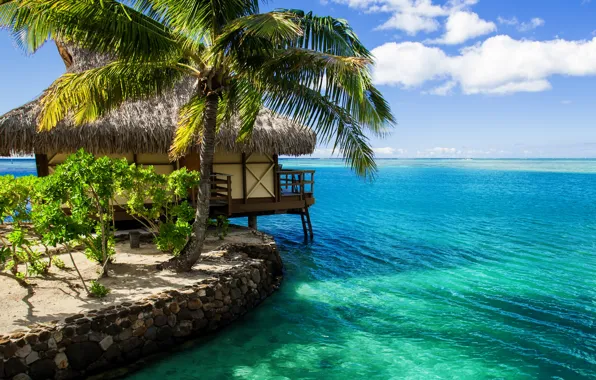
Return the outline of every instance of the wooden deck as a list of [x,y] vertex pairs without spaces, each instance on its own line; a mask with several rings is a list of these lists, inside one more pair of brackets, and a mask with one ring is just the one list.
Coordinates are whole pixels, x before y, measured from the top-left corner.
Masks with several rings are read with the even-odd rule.
[[216,215],[225,215],[229,217],[238,217],[252,215],[265,215],[291,213],[296,213],[315,204],[314,191],[314,170],[277,170],[275,178],[275,196],[270,197],[233,199],[231,190],[232,176],[222,173],[214,173],[211,186],[211,212]]

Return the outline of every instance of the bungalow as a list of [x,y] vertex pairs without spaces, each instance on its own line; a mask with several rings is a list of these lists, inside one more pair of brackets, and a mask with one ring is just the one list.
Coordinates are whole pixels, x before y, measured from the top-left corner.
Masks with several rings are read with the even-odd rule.
[[[169,160],[168,153],[176,129],[178,110],[192,95],[195,84],[191,78],[179,82],[172,91],[152,99],[125,103],[121,108],[91,124],[75,127],[66,119],[50,132],[37,132],[36,122],[40,109],[40,99],[35,100],[0,116],[0,151],[3,155],[16,154],[35,154],[38,176],[51,175],[55,166],[64,161],[67,155],[81,148],[96,155],[125,158],[131,163],[153,166],[158,173],[167,174],[180,167],[199,170],[199,150],[197,145],[193,146],[185,156],[175,161]],[[289,213],[300,215],[305,236],[313,234],[308,208],[314,204],[314,170],[290,170],[281,166],[278,160],[279,155],[299,156],[311,154],[315,150],[316,136],[311,130],[264,108],[258,116],[252,137],[242,142],[237,141],[239,125],[235,122],[220,127],[217,138],[211,183],[211,214],[232,217],[248,217],[250,226],[256,228],[256,216]],[[57,43],[58,50],[68,71],[75,72],[88,69],[107,62],[109,58],[74,46]],[[117,210],[118,220],[125,220],[129,218],[123,210]]]

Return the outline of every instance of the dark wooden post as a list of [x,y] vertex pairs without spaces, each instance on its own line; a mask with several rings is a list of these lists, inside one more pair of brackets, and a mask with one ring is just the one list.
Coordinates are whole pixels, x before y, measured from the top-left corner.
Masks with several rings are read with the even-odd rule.
[[243,203],[246,204],[247,202],[247,172],[246,174],[247,168],[246,170],[247,158],[246,153],[242,153],[242,176],[243,196]]
[[36,165],[37,171],[37,176],[40,177],[44,177],[49,175],[49,169],[48,156],[45,154],[35,154]]
[[248,217],[248,224],[249,228],[257,230],[257,216],[255,215],[251,215],[249,216]]

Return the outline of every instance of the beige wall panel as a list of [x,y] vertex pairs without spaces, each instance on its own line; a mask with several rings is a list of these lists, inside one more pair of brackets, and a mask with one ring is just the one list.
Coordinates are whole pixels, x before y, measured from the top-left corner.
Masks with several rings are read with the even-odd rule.
[[[214,172],[232,175],[231,179],[232,189],[232,199],[243,199],[242,174],[242,167],[240,164],[230,165],[231,164],[220,165],[214,164],[213,166]],[[223,176],[218,178],[224,179]]]
[[137,154],[137,163],[142,164],[167,164],[171,163],[171,162],[167,154]]
[[[260,184],[251,192],[253,188],[258,181],[247,169],[247,192],[250,193],[250,198],[272,197],[271,194],[275,194],[274,187],[274,169],[268,170],[272,164],[248,164],[247,166],[259,179],[263,178]],[[265,190],[268,189],[269,191]]]
[[214,157],[214,164],[221,163],[241,163],[242,161],[242,155],[239,153],[234,153],[222,151],[216,151]]
[[273,162],[273,159],[269,156],[265,154],[259,153],[251,153],[247,160],[247,163],[256,162],[262,163],[267,162]]
[[175,170],[174,169],[172,165],[146,165],[149,166],[153,166],[155,172],[158,174],[166,175],[171,173]]

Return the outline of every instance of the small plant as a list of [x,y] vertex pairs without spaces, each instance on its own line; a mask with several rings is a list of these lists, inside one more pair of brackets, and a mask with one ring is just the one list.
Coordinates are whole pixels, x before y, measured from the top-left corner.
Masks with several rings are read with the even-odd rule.
[[57,268],[61,270],[65,270],[66,269],[66,265],[63,260],[57,257],[54,257],[53,259],[53,263]]
[[218,235],[220,239],[220,240],[224,240],[224,238],[228,235],[229,229],[229,223],[230,225],[229,219],[225,216],[220,214],[217,218],[217,225]]
[[110,293],[110,289],[109,289],[94,279],[90,284],[91,285],[89,289],[90,295],[90,296],[98,298],[102,298],[106,296]]

